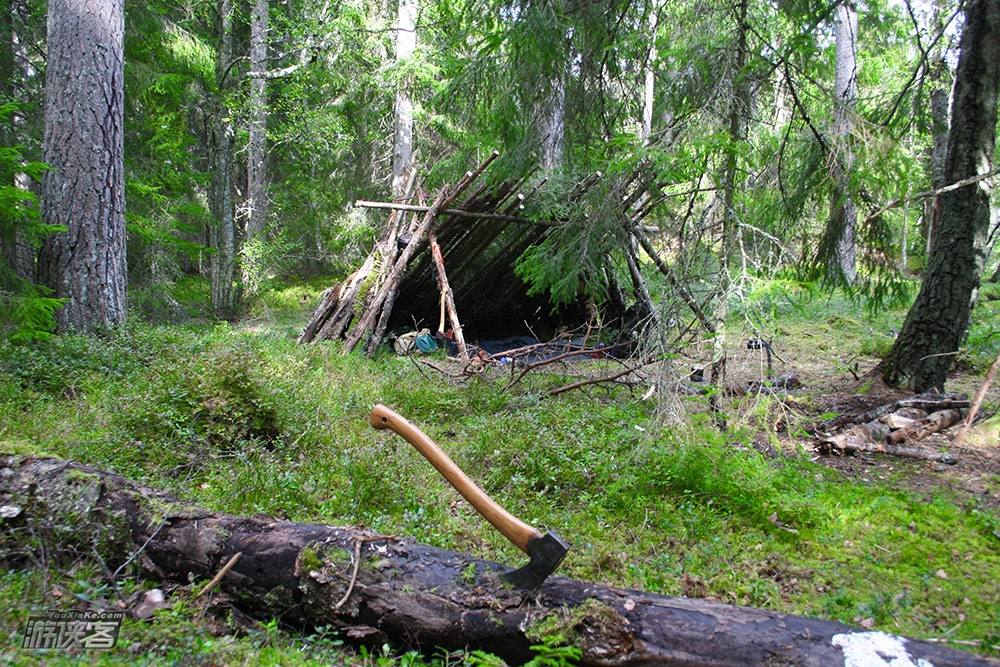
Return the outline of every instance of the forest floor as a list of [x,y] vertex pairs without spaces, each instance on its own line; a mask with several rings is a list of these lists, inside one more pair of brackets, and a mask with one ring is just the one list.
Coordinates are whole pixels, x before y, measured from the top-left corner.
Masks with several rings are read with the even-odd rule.
[[[818,454],[818,437],[831,433],[827,429],[833,423],[854,423],[864,414],[911,396],[914,392],[888,387],[878,374],[878,358],[860,352],[836,336],[839,318],[799,328],[793,335],[784,337],[784,349],[777,351],[784,360],[774,360],[776,376],[794,372],[801,383],[799,388],[782,393],[784,408],[794,413],[775,425],[781,449],[787,452],[803,448],[817,451],[812,460],[862,484],[886,486],[927,497],[943,493],[955,498],[959,505],[1000,508],[1000,486],[995,482],[1000,473],[1000,440],[996,415],[1000,397],[1000,382],[991,383],[981,410],[977,412],[975,422],[958,449],[952,446],[963,426],[963,422],[928,436],[910,446],[930,451],[951,453],[958,461],[952,464],[887,454],[863,452]],[[973,370],[959,363],[949,377],[944,391],[963,394],[971,400],[983,384],[984,378],[980,368]],[[759,361],[752,356],[741,364],[740,356],[747,357],[746,350],[732,349],[730,358],[735,358],[734,381],[744,386],[760,377]],[[804,429],[787,428],[797,417]],[[889,340],[890,331],[880,335]]]
[[[26,346],[0,342],[0,447],[53,454],[110,470],[213,510],[368,528],[499,562],[519,562],[517,551],[470,510],[422,457],[393,434],[371,430],[367,416],[375,402],[389,405],[425,431],[501,504],[527,522],[557,529],[574,547],[559,571],[578,580],[773,609],[943,642],[990,655],[1000,654],[1000,458],[996,429],[966,440],[955,465],[878,454],[824,455],[817,451],[818,438],[833,422],[884,405],[906,393],[886,388],[871,371],[889,347],[906,309],[870,315],[841,297],[767,309],[768,318],[737,312],[729,331],[728,384],[736,388],[769,378],[765,350],[747,348],[750,338],[765,338],[773,345],[773,376],[795,373],[801,385],[778,392],[728,392],[721,397],[729,428],[714,426],[703,386],[687,381],[691,366],[704,366],[711,341],[694,342],[629,384],[601,383],[550,396],[552,390],[621,368],[619,361],[594,359],[539,368],[511,387],[513,365],[469,376],[441,353],[401,359],[387,351],[373,360],[343,353],[338,344],[297,345],[294,341],[324,285],[292,285],[263,294],[260,307],[241,323],[134,324],[108,341],[69,336]],[[109,580],[102,565],[77,552],[60,555],[60,538],[26,549],[0,532],[0,664],[93,664],[92,655],[33,655],[17,648],[29,611],[95,604],[116,595],[129,601],[160,585],[168,599],[152,620],[126,619],[120,650],[103,654],[101,664],[237,664],[487,665],[472,653],[456,658],[352,650],[332,627],[302,634],[265,618],[247,624],[193,597],[200,583],[163,585],[133,566]],[[998,349],[999,301],[981,308],[946,390],[974,395]],[[956,427],[921,440],[924,449],[951,451]],[[1000,382],[989,390],[980,413],[988,416],[1000,406]],[[665,392],[648,394],[652,385],[677,388],[672,404]]]

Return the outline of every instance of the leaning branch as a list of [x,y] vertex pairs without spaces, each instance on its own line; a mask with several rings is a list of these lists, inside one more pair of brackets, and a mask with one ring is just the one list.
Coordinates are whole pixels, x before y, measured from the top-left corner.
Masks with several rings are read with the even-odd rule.
[[987,179],[992,177],[1000,173],[1000,166],[992,171],[962,180],[935,190],[926,191],[903,197],[897,199],[892,201],[865,218],[865,224],[869,223],[873,220],[889,210],[904,203],[920,199],[937,196],[945,193],[960,189]]
[[[497,213],[470,211],[462,209],[447,208],[439,211],[439,214],[470,218],[495,220],[513,222],[524,224],[542,224],[521,216]],[[399,210],[415,212],[426,212],[431,207],[419,205],[388,202],[377,202],[362,200],[356,200],[355,206],[366,208]]]

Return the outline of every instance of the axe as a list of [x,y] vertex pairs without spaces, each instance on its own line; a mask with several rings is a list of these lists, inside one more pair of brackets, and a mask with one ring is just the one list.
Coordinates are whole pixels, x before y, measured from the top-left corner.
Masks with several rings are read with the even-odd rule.
[[516,546],[530,557],[530,563],[502,575],[504,580],[520,588],[533,589],[539,587],[550,573],[554,572],[570,548],[558,535],[551,531],[544,534],[510,514],[496,503],[461,470],[429,437],[403,417],[380,403],[374,407],[370,416],[370,424],[376,429],[390,429],[412,444],[483,517]]

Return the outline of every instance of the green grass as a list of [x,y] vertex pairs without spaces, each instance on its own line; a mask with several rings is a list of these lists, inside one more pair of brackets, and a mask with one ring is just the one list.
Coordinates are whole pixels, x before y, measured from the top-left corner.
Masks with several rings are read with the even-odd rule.
[[[880,484],[851,481],[800,452],[769,459],[746,445],[780,406],[750,401],[727,434],[716,431],[696,402],[684,424],[658,429],[654,406],[625,389],[568,393],[553,399],[542,398],[552,379],[536,376],[505,392],[503,379],[478,377],[457,381],[389,355],[372,360],[342,353],[339,344],[296,345],[293,308],[301,320],[303,294],[318,294],[316,285],[264,295],[274,319],[245,326],[157,327],[133,324],[106,341],[67,335],[46,343],[0,344],[0,440],[109,469],[213,509],[240,514],[262,512],[293,520],[364,526],[502,562],[519,562],[522,556],[463,502],[417,452],[394,433],[371,430],[367,417],[374,403],[386,403],[423,429],[501,504],[529,523],[557,530],[573,547],[560,571],[578,578],[672,595],[697,596],[868,625],[892,633],[980,642],[984,653],[1000,641],[1000,516],[995,510],[960,504],[947,495],[912,495],[887,480]],[[334,632],[304,637],[267,623],[249,632],[219,611],[200,607],[187,587],[169,592],[170,607],[150,621],[126,623],[121,648],[102,656],[40,656],[0,646],[0,664],[314,664],[491,664],[483,654],[428,657],[393,653],[359,654],[346,650]],[[66,606],[79,595],[111,597],[106,576],[86,556],[47,571],[11,564],[0,587],[0,627],[13,647],[29,609]],[[863,348],[902,317],[898,311],[872,319],[842,301],[776,313],[786,337],[807,328],[842,359],[877,351]],[[153,586],[132,574],[120,583],[124,595]],[[80,589],[54,598],[53,586]]]

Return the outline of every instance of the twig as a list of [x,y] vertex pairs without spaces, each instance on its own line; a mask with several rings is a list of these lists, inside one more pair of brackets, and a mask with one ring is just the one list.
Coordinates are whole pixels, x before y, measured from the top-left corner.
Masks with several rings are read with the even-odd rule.
[[959,189],[989,178],[1000,173],[1000,168],[997,168],[987,173],[982,174],[962,180],[936,190],[931,190],[900,198],[892,201],[865,218],[865,224],[869,223],[876,218],[890,209],[903,203],[919,199],[935,196]]
[[959,447],[963,444],[966,434],[971,426],[981,404],[1000,366],[1000,354],[998,354],[988,371],[985,380],[975,396],[969,410],[969,412],[959,433],[953,443],[953,447]]
[[195,595],[195,598],[202,597],[215,588],[236,563],[242,555],[242,552],[238,552],[233,555],[223,567],[203,589]]
[[405,355],[424,378],[426,380],[430,378],[425,374],[423,370],[416,361],[412,353],[408,353]]
[[366,537],[354,536],[354,562],[353,569],[350,581],[346,591],[342,599],[334,606],[334,610],[341,608],[346,603],[354,589],[356,583],[360,565],[361,545],[365,543],[386,540],[393,540],[396,536],[388,535],[383,535],[372,537]]
[[[537,368],[554,363],[563,361],[572,357],[586,355],[590,355],[612,349],[610,348],[594,348],[590,349],[583,349],[570,351],[525,365],[519,375],[508,382],[508,384],[500,391],[505,392],[520,381],[526,375],[531,371]],[[514,356],[507,352],[499,356]],[[544,344],[540,347],[546,347],[548,344]]]
[[583,380],[549,391],[547,396],[551,397],[578,388],[594,384],[605,382],[611,382],[638,370],[644,366],[655,360],[642,361],[638,366],[627,368],[623,371],[614,375]]
[[144,551],[147,546],[155,537],[166,524],[166,519],[159,526],[140,548],[131,554],[131,555],[123,564],[119,566],[111,576],[112,582],[117,578],[118,574],[136,558],[140,554]]

